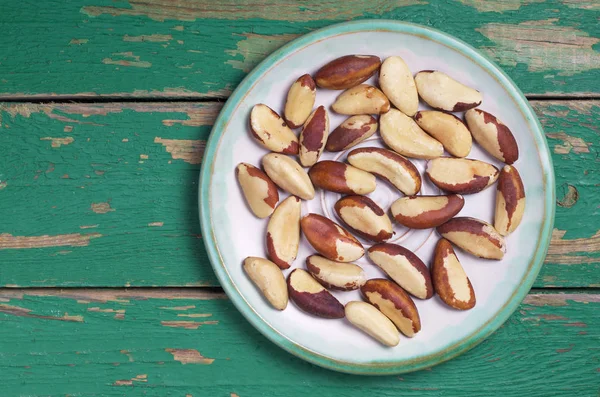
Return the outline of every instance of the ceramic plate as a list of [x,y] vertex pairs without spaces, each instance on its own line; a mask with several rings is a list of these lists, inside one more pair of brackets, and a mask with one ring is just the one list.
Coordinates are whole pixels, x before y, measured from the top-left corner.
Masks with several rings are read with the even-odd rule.
[[[301,37],[272,54],[249,74],[228,100],[216,122],[205,151],[199,191],[203,237],[214,270],[229,298],[254,327],[284,349],[315,364],[340,371],[364,374],[389,374],[413,371],[443,362],[476,345],[500,326],[512,313],[528,292],[542,264],[550,239],[554,207],[554,177],[548,148],[540,124],[523,95],[510,79],[495,65],[470,46],[444,33],[420,26],[392,21],[359,21],[332,26]],[[502,261],[481,260],[457,249],[457,253],[473,285],[477,299],[476,308],[462,312],[450,309],[437,296],[427,301],[415,300],[421,317],[422,329],[413,339],[402,337],[399,345],[392,348],[384,347],[349,324],[345,319],[329,320],[313,317],[302,312],[291,302],[283,313],[271,308],[242,270],[243,259],[248,256],[266,256],[265,237],[267,221],[256,218],[247,207],[234,173],[237,163],[245,162],[260,166],[261,159],[268,151],[252,140],[248,126],[249,114],[254,104],[263,103],[282,113],[288,87],[302,74],[315,72],[328,61],[347,54],[372,54],[384,59],[389,56],[401,56],[413,72],[432,69],[444,72],[483,93],[482,109],[490,112],[506,123],[516,136],[521,155],[515,165],[521,174],[526,189],[527,207],[521,226],[507,238],[507,253]],[[431,263],[434,246],[439,238],[433,230],[419,231],[396,227],[393,241],[413,250],[426,263]],[[478,194],[465,196],[466,203],[459,216],[470,216],[492,222],[496,188],[494,186]],[[303,202],[302,213],[317,212],[337,221],[331,208],[340,195],[318,191],[314,200]],[[378,181],[378,189],[369,196],[386,210],[401,193]],[[292,268],[305,268],[305,257],[315,252],[303,238],[297,259]],[[330,105],[340,92],[318,89],[316,105]],[[380,270],[363,258],[358,261],[370,278],[385,277]],[[501,168],[501,164],[474,145],[470,157],[490,162]],[[358,291],[333,293],[343,303],[361,298]],[[424,176],[421,194],[434,194],[440,192]],[[331,130],[340,124],[346,117],[330,112]],[[320,159],[345,159],[346,153],[326,153]],[[375,138],[358,146],[381,146],[380,139]],[[426,162],[415,160],[415,164],[422,173]],[[281,201],[288,196],[280,192]],[[284,271],[286,277],[292,269]]]

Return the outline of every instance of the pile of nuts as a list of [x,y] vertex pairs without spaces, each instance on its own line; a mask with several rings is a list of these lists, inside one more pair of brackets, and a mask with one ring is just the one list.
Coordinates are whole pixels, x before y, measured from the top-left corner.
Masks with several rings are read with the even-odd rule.
[[[508,127],[490,113],[476,108],[482,101],[482,94],[439,71],[423,70],[413,76],[403,59],[394,55],[382,62],[378,56],[348,55],[329,62],[312,77],[308,74],[299,77],[289,89],[283,117],[265,104],[255,104],[250,115],[250,131],[255,140],[272,152],[262,157],[262,169],[246,163],[237,165],[236,174],[250,209],[259,218],[269,218],[266,236],[267,258],[247,257],[243,265],[246,273],[275,309],[285,310],[289,297],[304,312],[323,318],[337,319],[345,317],[355,326],[387,346],[397,346],[401,334],[411,337],[421,330],[420,317],[412,298],[429,299],[436,293],[447,306],[460,310],[472,309],[476,302],[474,290],[452,246],[480,258],[501,260],[506,252],[504,237],[516,229],[524,214],[525,198],[523,183],[513,163],[519,158],[517,143]],[[441,237],[435,249],[433,262],[429,268],[416,254],[402,246],[385,242],[393,236],[392,221],[387,212],[366,195],[375,190],[378,177],[386,181],[405,195],[393,203],[389,211],[396,222],[412,229],[435,228]],[[465,205],[463,195],[477,193],[497,182],[494,225],[471,217],[455,217]],[[310,213],[302,217],[300,200],[312,200],[315,195],[315,187],[344,195],[333,207],[344,227],[321,215]],[[333,111],[350,117],[330,133],[328,111],[323,105],[314,109],[317,87],[332,90],[344,90],[330,107]],[[335,152],[347,150],[371,137],[377,130],[388,149],[365,147],[349,151],[347,162],[318,160],[324,150]],[[353,234],[376,243],[367,250],[369,260],[386,273],[389,279],[368,279],[362,268],[352,263],[365,255],[365,248]],[[421,174],[408,158],[428,159],[426,176],[447,195],[421,196]],[[287,284],[282,271],[292,266],[298,254],[301,232],[317,253],[306,258],[306,270],[297,267],[288,274]],[[473,139],[489,154],[506,164],[500,172],[492,163],[465,158],[470,153]],[[343,305],[328,290],[360,290],[365,301],[353,301]],[[379,88],[362,83],[379,72]],[[418,111],[419,97],[434,110]],[[291,195],[280,204],[278,187]],[[466,123],[451,112],[463,112]],[[299,137],[291,129],[302,127]],[[452,157],[442,157],[445,151]]]

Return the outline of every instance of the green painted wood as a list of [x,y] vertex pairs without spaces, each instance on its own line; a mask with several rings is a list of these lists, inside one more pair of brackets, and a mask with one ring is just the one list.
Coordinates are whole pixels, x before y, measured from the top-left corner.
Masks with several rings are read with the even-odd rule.
[[[221,105],[217,103],[112,103],[108,104],[57,104],[53,105],[11,104],[0,105],[0,147],[7,148],[0,158],[0,207],[4,209],[0,226],[0,286],[44,287],[51,286],[218,286],[206,256],[200,234],[197,209],[197,181],[204,144]],[[538,102],[534,100],[533,105],[546,130],[552,150],[559,193],[554,236],[548,258],[535,287],[577,287],[600,286],[600,214],[597,197],[600,175],[598,162],[600,101]]]
[[196,290],[133,291],[113,290],[88,291],[75,289],[62,292],[44,290],[22,291],[0,290],[0,370],[3,382],[3,395],[52,396],[228,396],[300,396],[309,393],[320,396],[471,396],[543,397],[559,395],[598,396],[600,380],[600,316],[600,294],[531,294],[505,325],[483,343],[464,355],[429,370],[397,376],[365,377],[340,374],[310,365],[278,348],[254,330],[225,297]]
[[443,0],[439,1],[405,0],[390,2],[379,0],[322,1],[309,4],[290,1],[227,1],[223,2],[187,0],[173,2],[161,0],[85,0],[81,1],[4,2],[0,15],[0,97],[48,96],[52,95],[162,97],[186,96],[195,97],[222,97],[227,95],[256,64],[275,49],[299,35],[337,22],[367,18],[387,18],[423,24],[452,34],[478,48],[499,63],[526,93],[538,95],[593,95],[600,75],[600,8],[597,2],[580,0],[491,0]]

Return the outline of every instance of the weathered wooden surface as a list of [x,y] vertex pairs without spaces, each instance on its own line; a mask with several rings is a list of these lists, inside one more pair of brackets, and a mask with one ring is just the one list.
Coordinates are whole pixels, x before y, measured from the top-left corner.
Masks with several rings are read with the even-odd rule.
[[600,47],[599,2],[592,0],[486,0],[443,0],[430,2],[422,0],[379,1],[323,1],[310,4],[292,1],[245,1],[147,0],[141,1],[83,0],[79,1],[57,1],[3,2],[0,18],[0,96],[15,98],[37,96],[80,96],[189,97],[224,97],[236,86],[246,73],[269,53],[297,36],[337,22],[368,18],[394,19],[422,24],[443,30],[480,49],[500,64],[525,93],[539,95],[595,95],[600,77]]
[[[210,103],[152,103],[68,104],[52,105],[8,104],[0,105],[0,147],[7,148],[0,160],[0,207],[5,208],[0,225],[0,286],[163,286],[218,285],[205,254],[198,224],[197,203],[197,180],[204,144],[221,104]],[[600,286],[600,211],[597,206],[600,178],[599,147],[600,101],[534,101],[533,105],[544,126],[553,155],[558,189],[558,202],[554,236],[547,260],[535,287],[575,287]]]
[[44,290],[0,291],[0,336],[1,344],[0,365],[5,395],[102,396],[281,396],[304,395],[311,389],[320,396],[489,396],[542,397],[564,395],[583,397],[598,395],[600,380],[600,316],[600,295],[591,293],[577,294],[531,294],[504,326],[478,347],[448,363],[417,373],[383,377],[364,377],[341,374],[315,367],[279,349],[252,328],[223,295],[188,289],[168,291],[70,290],[62,292]]

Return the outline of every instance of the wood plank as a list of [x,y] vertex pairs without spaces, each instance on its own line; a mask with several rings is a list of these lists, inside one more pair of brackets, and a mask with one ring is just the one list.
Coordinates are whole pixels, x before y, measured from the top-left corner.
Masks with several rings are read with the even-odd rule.
[[[9,148],[0,159],[0,207],[5,208],[0,226],[0,286],[218,286],[204,250],[197,218],[197,177],[205,141],[221,105],[216,103],[110,103],[106,104],[55,104],[51,105],[11,104],[0,105],[0,147]],[[547,261],[535,287],[583,287],[600,285],[600,215],[597,200],[600,172],[598,164],[600,101],[538,102],[532,104],[545,127],[553,154],[559,193],[554,237]]]
[[599,383],[600,295],[594,293],[578,294],[531,294],[507,323],[482,344],[458,358],[425,371],[397,376],[363,377],[335,373],[306,363],[281,350],[253,329],[226,298],[195,289],[182,291],[129,291],[115,290],[95,291],[74,289],[65,291],[33,290],[0,290],[0,371],[5,395],[45,396],[50,395],[120,396],[129,394],[152,396],[288,396],[305,395],[309,387],[312,394],[326,397],[365,395],[390,396],[494,395],[543,397],[553,395],[597,396]]
[[598,95],[594,88],[600,76],[600,29],[598,23],[600,8],[597,2],[565,0],[490,1],[452,0],[429,2],[422,0],[402,0],[393,2],[366,0],[305,2],[279,1],[239,1],[179,0],[175,2],[160,0],[135,0],[116,2],[112,0],[88,0],[81,2],[9,2],[3,5],[0,21],[3,33],[0,38],[0,97],[11,98],[60,96],[207,97],[225,97],[255,65],[274,50],[297,36],[334,23],[365,18],[392,19],[422,24],[445,31],[476,47],[500,64],[526,93],[534,95]]

